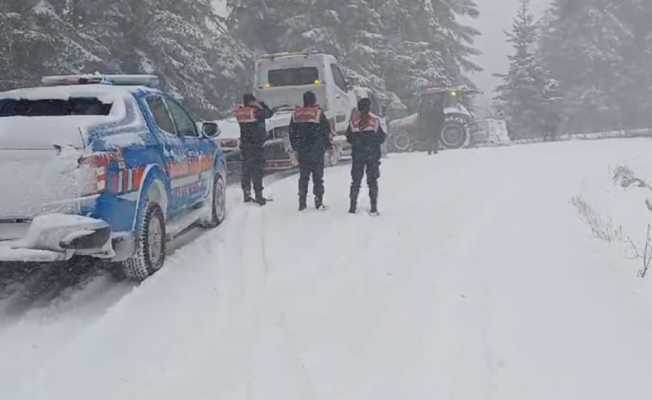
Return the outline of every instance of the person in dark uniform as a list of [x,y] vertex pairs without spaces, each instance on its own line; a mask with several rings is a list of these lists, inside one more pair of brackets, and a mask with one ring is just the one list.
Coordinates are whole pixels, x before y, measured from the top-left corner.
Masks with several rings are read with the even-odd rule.
[[359,101],[357,110],[353,113],[347,133],[347,140],[352,146],[352,182],[350,192],[350,213],[357,213],[357,202],[362,180],[366,171],[371,207],[370,212],[374,215],[378,215],[378,180],[380,176],[380,161],[382,153],[381,147],[387,137],[382,128],[380,118],[369,111],[371,104],[370,99],[364,98]]
[[330,124],[323,111],[317,103],[315,94],[309,91],[304,94],[303,99],[304,106],[294,109],[289,129],[292,148],[297,153],[300,168],[299,187],[299,212],[307,209],[307,195],[310,178],[312,175],[315,206],[318,210],[324,208],[323,197],[325,192],[323,179],[324,173],[324,160],[326,151],[332,147],[331,140],[331,129]]
[[421,136],[426,145],[429,156],[438,153],[440,146],[443,127],[445,120],[445,98],[443,93],[437,93],[423,98],[419,111],[419,125]]
[[[243,97],[243,104],[236,112],[236,118],[240,126],[241,133],[240,140],[240,146],[242,161],[242,178],[241,182],[244,195],[244,201],[248,203],[254,201],[263,207],[267,201],[263,195],[263,178],[265,161],[264,152],[264,144],[267,138],[267,134],[265,120],[273,117],[273,111],[263,102],[258,102],[252,94],[245,94]],[[251,196],[251,190],[252,182],[255,193],[255,200]]]

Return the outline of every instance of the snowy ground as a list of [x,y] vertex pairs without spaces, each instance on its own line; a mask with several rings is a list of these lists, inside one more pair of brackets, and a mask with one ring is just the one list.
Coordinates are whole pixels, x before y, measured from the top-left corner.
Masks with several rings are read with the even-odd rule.
[[[229,219],[220,229],[200,236],[171,255],[166,269],[138,287],[114,282],[104,272],[73,273],[72,281],[54,290],[46,282],[62,273],[28,273],[27,283],[13,277],[0,291],[0,398],[7,399],[302,399],[546,399],[627,399],[652,397],[652,283],[635,277],[640,261],[626,259],[622,247],[595,239],[570,200],[579,195],[606,218],[626,214],[611,182],[612,168],[629,163],[638,173],[652,178],[652,168],[646,167],[651,141],[635,140],[560,143],[447,152],[434,159],[421,154],[391,156],[383,165],[381,218],[346,214],[348,177],[347,165],[327,171],[329,212],[296,213],[296,179],[292,177],[268,185],[276,200],[265,210],[238,204],[239,194],[233,189]],[[641,235],[649,217],[638,197],[631,212],[639,216]],[[636,218],[629,218],[627,226],[636,231]]]

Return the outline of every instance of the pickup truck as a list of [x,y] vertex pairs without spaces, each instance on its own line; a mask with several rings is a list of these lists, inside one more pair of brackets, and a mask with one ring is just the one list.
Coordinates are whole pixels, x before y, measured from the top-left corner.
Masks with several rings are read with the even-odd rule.
[[166,241],[195,223],[210,228],[218,226],[226,216],[225,188],[226,182],[225,158],[216,138],[220,131],[214,122],[196,122],[178,101],[157,88],[159,80],[154,76],[81,75],[43,78],[43,86],[0,93],[0,182],[4,190],[0,200],[0,262],[43,262],[66,261],[78,255],[116,262],[130,279],[142,280],[164,266]]

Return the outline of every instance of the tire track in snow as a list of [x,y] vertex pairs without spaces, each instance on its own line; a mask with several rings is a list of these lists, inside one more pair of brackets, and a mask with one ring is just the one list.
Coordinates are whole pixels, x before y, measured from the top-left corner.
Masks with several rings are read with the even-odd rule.
[[[442,369],[447,376],[449,389],[448,396],[452,399],[482,398],[489,400],[494,399],[497,388],[496,373],[502,362],[491,339],[492,311],[492,296],[486,269],[491,267],[483,256],[494,244],[496,221],[501,217],[500,213],[514,196],[515,190],[513,185],[499,177],[497,181],[491,182],[490,187],[482,193],[493,193],[489,199],[484,199],[482,210],[478,217],[468,220],[462,229],[462,237],[452,255],[445,273],[442,277],[446,282],[446,287],[452,287],[438,306],[443,317],[441,324],[458,334],[449,336],[454,341],[443,346],[448,348],[448,361]],[[467,380],[473,380],[475,385],[464,385]],[[477,356],[483,357],[479,365]]]
[[[240,204],[233,207],[228,220],[228,227],[237,229],[238,235],[229,235],[219,249],[220,270],[222,302],[218,307],[218,312],[227,318],[222,318],[218,329],[220,342],[237,344],[236,348],[227,348],[219,346],[218,354],[224,355],[225,359],[221,369],[232,369],[221,376],[225,393],[231,396],[253,400],[267,398],[270,391],[263,388],[274,387],[273,393],[292,391],[299,386],[292,376],[279,376],[275,375],[288,368],[280,368],[278,364],[297,365],[299,358],[294,352],[292,339],[284,333],[282,314],[273,302],[268,301],[267,286],[272,267],[268,258],[268,251],[266,235],[267,209],[250,205]],[[234,284],[240,288],[236,294],[232,289]],[[305,393],[300,388],[294,393]],[[283,381],[284,385],[278,385],[277,381]]]
[[[257,230],[259,243],[255,244],[256,256],[252,258],[257,269],[262,275],[256,282],[258,296],[254,303],[255,335],[250,362],[255,368],[250,367],[248,382],[247,398],[253,400],[268,398],[270,392],[274,392],[276,397],[291,398],[314,399],[315,395],[308,371],[302,359],[296,339],[290,332],[284,312],[268,291],[268,283],[273,270],[273,265],[269,259],[267,240],[268,212],[279,212],[269,207],[259,209],[257,219],[248,223],[247,230]],[[288,369],[295,371],[293,375],[283,373]],[[257,388],[252,386],[257,381]]]

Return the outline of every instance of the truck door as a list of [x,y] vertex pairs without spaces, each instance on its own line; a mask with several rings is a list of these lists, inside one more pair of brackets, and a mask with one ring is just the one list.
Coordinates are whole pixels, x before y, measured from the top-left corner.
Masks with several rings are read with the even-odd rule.
[[176,126],[168,110],[168,108],[163,98],[158,95],[151,95],[145,99],[153,120],[152,129],[161,145],[160,154],[165,167],[168,179],[168,212],[169,218],[174,218],[184,207],[183,194],[178,189],[175,180],[175,176],[183,165],[187,163],[187,157],[182,139],[178,136]]
[[355,106],[351,103],[348,84],[344,75],[337,64],[331,64],[330,66],[333,77],[335,93],[333,112],[335,120],[337,133],[345,132],[348,126],[351,110]]
[[186,205],[191,206],[208,198],[212,187],[213,171],[213,151],[214,147],[211,142],[200,135],[195,122],[186,110],[176,101],[168,97],[165,100],[171,116],[173,119],[186,157],[185,166],[180,169],[178,177],[173,180],[173,186],[176,186],[178,190],[182,192],[182,197]]

